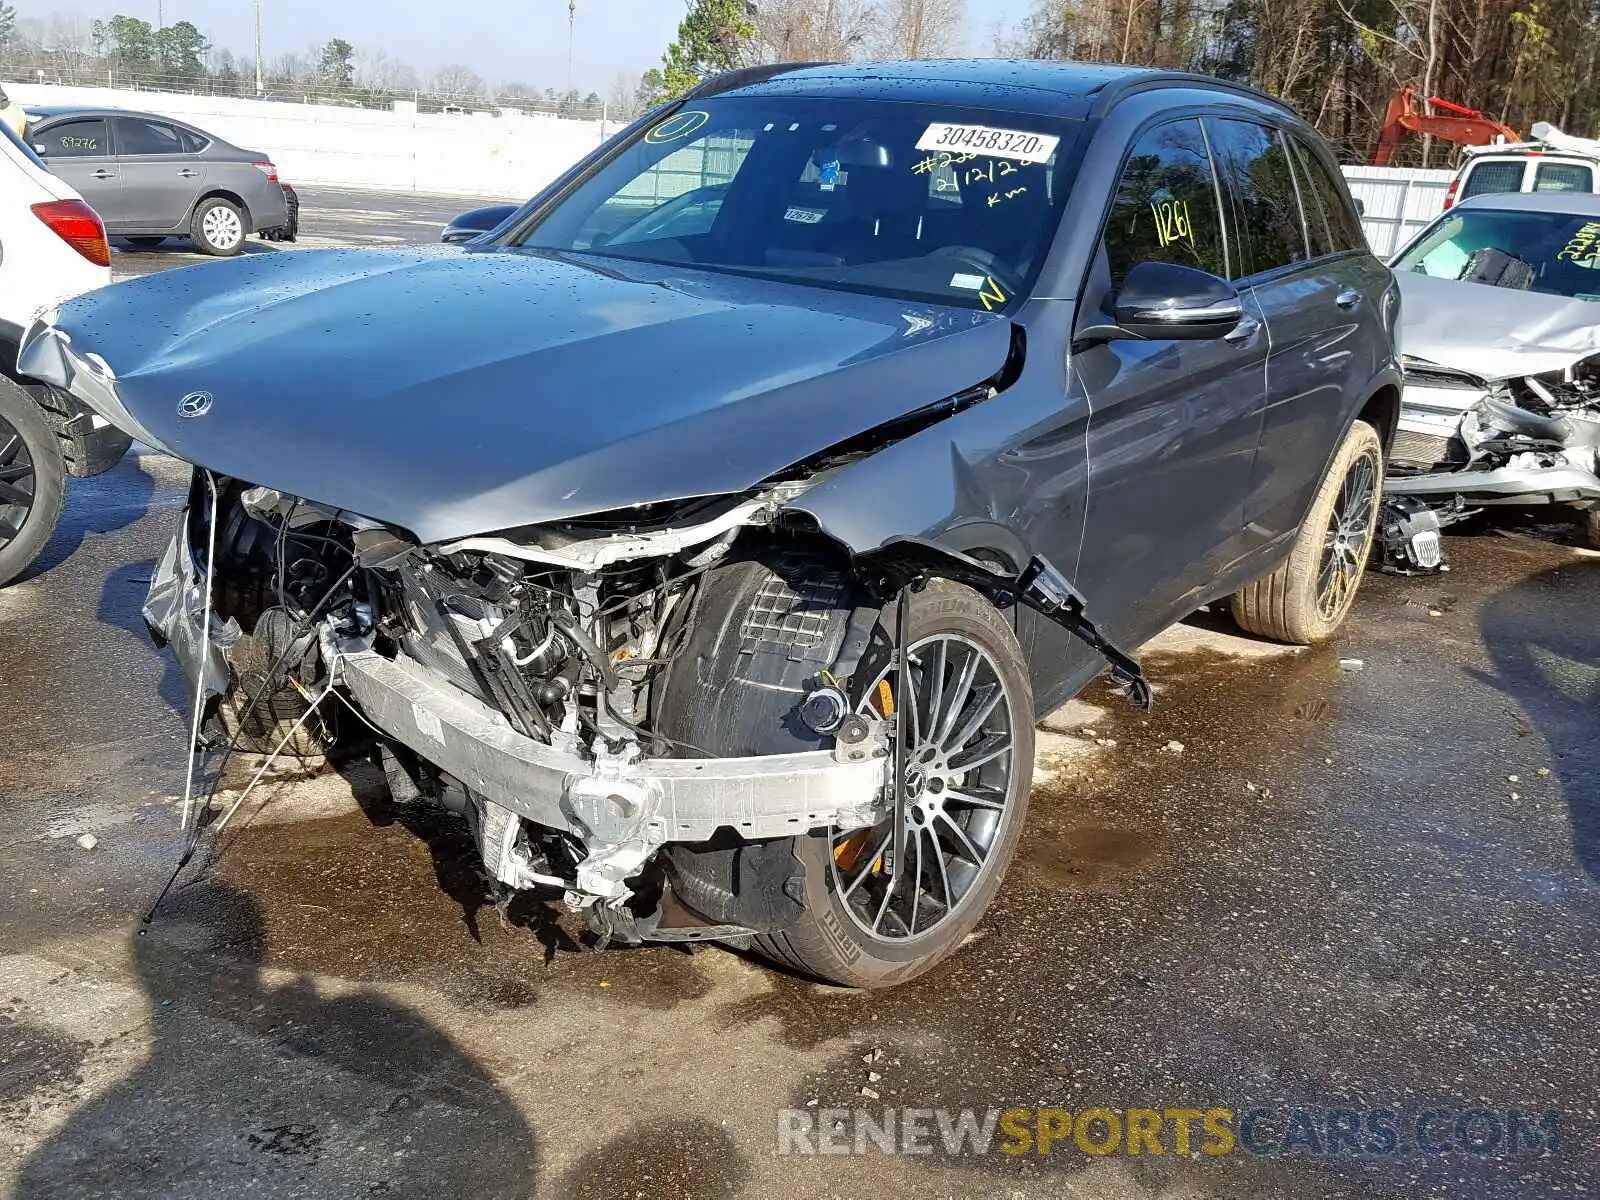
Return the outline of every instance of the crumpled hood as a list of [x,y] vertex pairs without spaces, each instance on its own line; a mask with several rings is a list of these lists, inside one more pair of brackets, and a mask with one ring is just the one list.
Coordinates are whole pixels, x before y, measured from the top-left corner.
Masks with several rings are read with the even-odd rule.
[[[104,415],[172,454],[228,475],[398,526],[429,543],[648,503],[743,491],[822,449],[980,383],[1000,371],[1010,350],[1010,322],[988,313],[652,265],[445,246],[418,250],[297,251],[255,255],[131,280],[71,302],[23,347],[23,370],[68,388]],[[212,397],[204,415],[181,417],[178,402],[195,391]]]
[[1402,296],[1399,342],[1403,354],[1494,381],[1561,370],[1600,351],[1600,303],[1431,277],[1412,272],[1396,272]]

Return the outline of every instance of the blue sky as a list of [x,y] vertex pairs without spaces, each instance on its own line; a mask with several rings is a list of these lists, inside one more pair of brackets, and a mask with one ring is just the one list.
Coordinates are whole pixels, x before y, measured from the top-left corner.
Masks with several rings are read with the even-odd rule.
[[[342,37],[361,47],[376,47],[426,73],[448,63],[462,63],[488,79],[518,79],[541,86],[562,87],[566,72],[567,0],[272,0],[262,0],[264,55],[269,59],[287,52],[302,52],[333,37]],[[618,70],[640,71],[656,63],[683,13],[683,0],[578,0],[573,72],[578,86],[605,93]],[[253,0],[162,0],[163,17],[168,23],[185,19],[193,22],[219,46],[247,56],[252,48]],[[121,13],[156,22],[158,0],[14,0],[20,16],[70,15],[91,18]],[[969,51],[989,53],[996,21],[1012,22],[1031,7],[1031,0],[967,0]]]

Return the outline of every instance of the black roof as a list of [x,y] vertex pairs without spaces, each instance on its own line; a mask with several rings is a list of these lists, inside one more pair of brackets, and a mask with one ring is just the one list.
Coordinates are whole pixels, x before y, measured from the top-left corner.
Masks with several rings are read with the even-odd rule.
[[1282,102],[1256,90],[1210,76],[1120,64],[1035,60],[964,59],[825,64],[792,64],[733,72],[707,81],[697,93],[742,96],[835,96],[860,99],[893,99],[962,106],[1003,108],[1046,115],[1075,116],[1125,91],[1163,85],[1215,88],[1283,106]]

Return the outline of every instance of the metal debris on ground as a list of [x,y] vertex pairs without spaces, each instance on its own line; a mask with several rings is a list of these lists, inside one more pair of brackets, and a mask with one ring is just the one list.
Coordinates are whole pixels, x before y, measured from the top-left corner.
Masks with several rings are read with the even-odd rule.
[[75,840],[77,846],[86,851],[91,851],[95,849],[98,844],[97,838],[91,833],[84,833]]
[[1171,740],[1166,743],[1164,749],[1168,752],[1176,754],[1180,754],[1184,752],[1186,748],[1182,741]]
[[1341,658],[1338,665],[1341,671],[1350,672],[1360,672],[1364,667],[1364,660],[1357,658]]

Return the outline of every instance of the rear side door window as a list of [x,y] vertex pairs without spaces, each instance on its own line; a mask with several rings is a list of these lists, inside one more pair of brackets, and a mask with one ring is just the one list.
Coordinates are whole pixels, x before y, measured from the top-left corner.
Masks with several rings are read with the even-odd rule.
[[1482,161],[1472,164],[1461,188],[1459,199],[1464,200],[1476,195],[1520,192],[1525,171],[1525,163],[1521,160],[1501,160],[1497,161]]
[[50,159],[65,158],[102,157],[110,155],[107,121],[97,118],[64,122],[50,127],[37,136],[43,155]]
[[1114,289],[1119,288],[1128,271],[1139,262],[1154,261],[1187,266],[1226,278],[1228,265],[1215,173],[1198,118],[1169,122],[1146,131],[1137,139],[1122,168],[1102,239]]
[[1572,163],[1541,163],[1535,168],[1534,192],[1590,192],[1594,191],[1592,170],[1588,166]]
[[1291,135],[1288,140],[1294,150],[1301,183],[1308,226],[1315,225],[1315,212],[1319,212],[1325,224],[1330,252],[1367,251],[1368,247],[1360,219],[1326,161],[1301,139]]
[[1287,145],[1278,131],[1256,122],[1226,118],[1206,118],[1206,128],[1232,210],[1232,226],[1239,251],[1230,264],[1234,279],[1266,272],[1306,260],[1308,253],[1306,233]]
[[117,118],[118,153],[122,156],[178,155],[185,152],[183,141],[178,130],[167,124],[135,118]]

